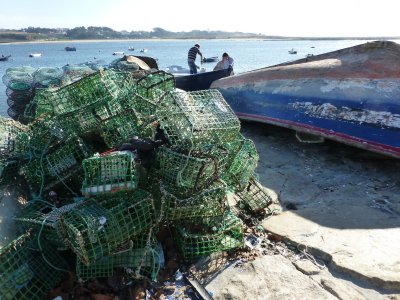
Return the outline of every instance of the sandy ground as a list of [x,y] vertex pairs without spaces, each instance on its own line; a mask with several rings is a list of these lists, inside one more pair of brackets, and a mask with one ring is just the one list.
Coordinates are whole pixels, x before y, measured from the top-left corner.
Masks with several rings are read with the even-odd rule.
[[400,180],[399,173],[400,161],[384,157],[365,151],[330,141],[320,144],[306,144],[298,142],[293,131],[271,126],[249,122],[241,124],[244,135],[255,142],[260,158],[257,170],[262,184],[278,195],[279,202],[283,210],[280,214],[267,219],[262,222],[264,229],[282,245],[273,244],[270,248],[274,250],[259,257],[253,261],[230,267],[222,272],[205,286],[215,299],[400,299]]

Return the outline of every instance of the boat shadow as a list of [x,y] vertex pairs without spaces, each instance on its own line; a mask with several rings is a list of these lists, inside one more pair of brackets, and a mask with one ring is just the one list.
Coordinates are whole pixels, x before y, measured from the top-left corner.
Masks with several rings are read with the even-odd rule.
[[254,141],[260,156],[260,160],[256,171],[259,175],[260,182],[266,187],[276,192],[282,208],[322,226],[341,229],[364,229],[393,228],[400,227],[400,184],[398,173],[400,166],[400,160],[393,159],[363,150],[328,140],[323,143],[313,144],[301,143],[296,139],[294,131],[280,127],[259,123],[242,121],[242,133]]

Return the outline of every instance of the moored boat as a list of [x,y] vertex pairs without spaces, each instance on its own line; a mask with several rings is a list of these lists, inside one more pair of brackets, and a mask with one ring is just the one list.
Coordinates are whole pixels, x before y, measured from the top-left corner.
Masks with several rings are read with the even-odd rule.
[[221,79],[212,83],[211,88],[219,89],[240,119],[257,121],[290,128],[300,132],[304,132],[394,157],[400,158],[400,45],[390,41],[376,41],[269,67],[256,70]]
[[66,50],[64,51],[76,51],[76,47],[68,46],[67,45],[64,49]]
[[214,56],[214,57],[203,58],[203,62],[205,63],[212,62],[217,62],[218,60],[218,56]]
[[6,56],[2,55],[0,58],[0,61],[7,61],[11,56],[12,55],[8,55]]
[[42,54],[40,53],[33,53],[29,54],[29,57],[41,57]]
[[112,55],[124,55],[124,52],[122,51],[116,51],[115,53],[114,51]]

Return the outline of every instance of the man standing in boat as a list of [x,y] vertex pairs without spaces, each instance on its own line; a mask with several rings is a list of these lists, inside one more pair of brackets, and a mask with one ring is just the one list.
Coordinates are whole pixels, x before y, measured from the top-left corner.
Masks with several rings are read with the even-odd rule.
[[195,44],[194,46],[189,49],[188,54],[188,65],[190,70],[190,74],[197,74],[197,67],[195,63],[195,62],[197,55],[198,54],[199,54],[201,59],[201,64],[203,61],[203,56],[199,49],[200,47],[200,45],[199,44]]

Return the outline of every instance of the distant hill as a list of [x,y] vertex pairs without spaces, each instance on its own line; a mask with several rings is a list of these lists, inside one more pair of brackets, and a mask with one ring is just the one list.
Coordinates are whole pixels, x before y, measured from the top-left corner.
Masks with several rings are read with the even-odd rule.
[[[93,27],[95,26],[85,27],[81,26],[70,29],[66,28],[52,28],[30,27],[19,30],[0,29],[0,43],[13,42],[24,42],[44,40],[94,40],[133,39],[223,39],[252,38],[278,40],[302,40],[300,39],[315,40],[326,39],[333,40],[350,38],[353,39],[382,39],[382,37],[339,37],[335,38],[313,37],[289,37],[266,35],[251,33],[216,31],[194,30],[187,32],[172,32],[158,27],[150,31],[116,31],[108,27]],[[400,37],[387,37],[384,39],[397,39]]]

